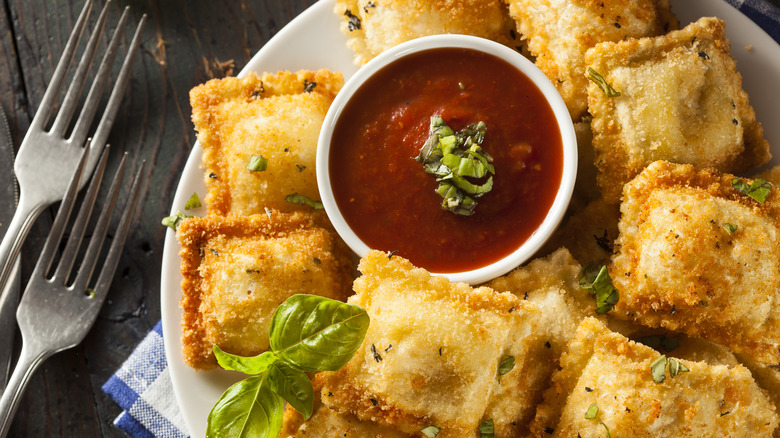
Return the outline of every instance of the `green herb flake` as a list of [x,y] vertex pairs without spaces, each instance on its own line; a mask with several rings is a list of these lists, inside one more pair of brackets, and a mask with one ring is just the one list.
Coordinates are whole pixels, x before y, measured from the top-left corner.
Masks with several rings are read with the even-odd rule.
[[193,217],[195,216],[185,215],[181,211],[177,211],[177,213],[171,216],[166,217],[161,220],[161,224],[170,228],[175,231],[179,228],[178,227],[184,219]]
[[298,193],[294,193],[285,197],[285,201],[288,202],[299,205],[307,205],[316,210],[320,210],[324,208],[321,201],[316,201],[304,195]]
[[480,422],[479,425],[480,438],[493,438],[494,434],[494,422],[492,418],[483,422]]
[[606,438],[611,438],[611,435],[610,430],[607,426],[603,421],[599,420],[599,423],[605,428],[606,434]]
[[434,438],[440,433],[441,429],[439,426],[433,425],[431,425],[421,429],[421,431],[425,436],[430,438]]
[[726,230],[729,235],[731,235],[735,233],[739,227],[736,225],[728,223],[724,223],[723,226]]
[[657,384],[661,383],[665,380],[666,376],[666,372],[667,358],[665,355],[662,355],[651,363],[650,368],[651,373],[653,381]]
[[85,295],[89,298],[95,298],[95,293],[94,289],[90,288],[86,288],[85,293]]
[[267,169],[268,160],[261,155],[252,155],[247,165],[247,170],[254,172],[261,172]]
[[596,403],[592,403],[589,407],[586,412],[584,418],[590,420],[595,419],[598,413],[599,409]]
[[750,186],[740,178],[732,178],[732,187],[739,192],[752,198],[762,204],[766,201],[772,187],[770,183],[760,178],[756,178]]
[[683,372],[689,372],[690,370],[683,364],[677,360],[673,358],[669,358],[669,371],[670,377],[674,378],[678,375]]
[[186,209],[184,210],[189,210],[201,207],[202,205],[201,201],[197,193],[193,191],[193,193],[189,199],[185,204],[184,208]]
[[596,307],[595,312],[600,315],[608,312],[613,309],[619,300],[619,292],[613,285],[606,267],[597,262],[587,265],[583,268],[579,282],[580,287],[591,292],[596,298]]
[[499,384],[501,381],[501,377],[506,374],[510,372],[515,366],[515,360],[514,356],[507,356],[502,357],[499,363],[497,373],[497,377]]
[[430,134],[415,160],[423,164],[425,172],[434,176],[439,184],[435,192],[442,198],[441,208],[462,216],[472,216],[478,199],[492,190],[495,168],[491,163],[494,159],[481,148],[487,129],[486,123],[480,121],[470,125],[457,132],[453,131],[440,116],[431,116]]
[[621,93],[613,88],[604,78],[604,77],[593,69],[589,67],[587,70],[588,78],[599,86],[603,91],[606,96],[610,98],[617,97],[621,95]]

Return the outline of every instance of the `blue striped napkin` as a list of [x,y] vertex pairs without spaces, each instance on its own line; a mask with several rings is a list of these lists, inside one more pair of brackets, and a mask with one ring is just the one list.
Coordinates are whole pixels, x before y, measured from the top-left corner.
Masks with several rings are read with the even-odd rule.
[[[163,341],[161,323],[158,323],[115,374],[103,385],[103,390],[119,404],[124,411],[115,419],[114,424],[134,438],[150,437],[167,438],[187,437],[188,433],[174,396],[166,362]],[[760,26],[780,44],[780,10],[765,0],[726,0]]]

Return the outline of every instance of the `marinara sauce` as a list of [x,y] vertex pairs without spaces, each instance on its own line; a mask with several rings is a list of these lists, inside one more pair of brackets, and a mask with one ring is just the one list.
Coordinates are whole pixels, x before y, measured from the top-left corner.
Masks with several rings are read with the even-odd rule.
[[[398,253],[416,265],[438,273],[462,272],[489,265],[517,249],[541,224],[554,201],[562,176],[563,150],[560,132],[552,110],[541,91],[521,72],[500,58],[470,49],[445,48],[429,50],[406,56],[383,68],[359,88],[344,109],[333,132],[329,166],[335,199],[346,221],[359,237],[371,248]],[[438,182],[414,159],[429,136],[430,118],[438,114],[456,132],[472,123],[484,120],[488,129],[481,147],[494,158],[495,175],[492,191],[479,198],[473,216],[459,216],[441,208],[442,199],[436,192]]]

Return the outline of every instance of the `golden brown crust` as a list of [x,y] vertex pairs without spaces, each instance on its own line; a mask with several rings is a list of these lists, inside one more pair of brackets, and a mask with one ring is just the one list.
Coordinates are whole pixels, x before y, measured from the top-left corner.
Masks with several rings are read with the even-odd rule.
[[661,160],[690,164],[700,167],[713,167],[725,172],[740,173],[767,162],[771,156],[760,125],[742,87],[741,77],[729,52],[729,43],[725,36],[725,22],[715,18],[702,18],[682,29],[661,37],[630,39],[616,43],[602,43],[587,52],[587,63],[622,95],[609,98],[596,83],[591,82],[588,89],[589,108],[592,115],[593,144],[600,188],[606,201],[613,203],[619,202],[622,187],[651,162]]
[[528,39],[528,49],[536,59],[536,64],[556,86],[568,107],[573,120],[577,121],[586,113],[588,80],[585,74],[585,54],[588,49],[603,41],[619,41],[628,37],[633,38],[661,35],[678,27],[678,21],[670,11],[669,0],[508,0],[510,14],[516,21],[521,34]]
[[334,11],[341,20],[341,29],[348,37],[348,46],[355,54],[355,63],[361,66],[380,53],[403,42],[423,36],[449,33],[471,35],[493,40],[513,48],[523,45],[515,31],[514,23],[510,17],[503,2],[499,0],[337,0]]
[[[615,310],[617,314],[652,327],[663,327],[723,344],[738,352],[746,353],[767,364],[780,364],[780,220],[780,192],[774,187],[763,205],[731,187],[733,176],[712,170],[697,170],[692,166],[656,161],[625,187],[617,244],[618,252],[613,256],[609,271],[614,284],[622,294]],[[725,224],[737,225],[737,230],[730,233]]]
[[[530,419],[544,379],[537,376],[539,352],[546,349],[544,335],[538,324],[539,309],[509,293],[497,293],[486,287],[474,289],[463,283],[451,283],[442,277],[436,277],[397,256],[371,251],[360,261],[361,276],[354,283],[356,294],[348,301],[367,309],[372,322],[362,345],[353,359],[339,371],[320,373],[317,377],[324,379],[323,403],[337,412],[353,414],[362,420],[373,421],[413,434],[432,423],[442,428],[439,438],[468,436],[476,432],[479,422],[493,418],[498,436],[515,436]],[[516,359],[515,367],[498,382],[496,373],[501,357],[512,356]]]
[[[312,199],[319,199],[315,169],[316,144],[322,121],[333,99],[344,83],[340,73],[320,70],[316,71],[282,72],[258,76],[252,73],[242,78],[214,79],[191,90],[190,98],[193,109],[192,117],[203,152],[204,176],[208,193],[205,200],[210,214],[226,215],[231,214],[247,215],[264,213],[265,208],[275,209],[283,212],[304,211],[310,207],[292,204],[284,200],[285,196],[295,193],[300,193]],[[268,160],[268,169],[262,172],[252,172],[246,168],[252,155],[261,155]]]
[[[672,436],[689,437],[710,436],[737,437],[772,436],[772,432],[778,425],[778,417],[766,395],[754,382],[749,371],[741,366],[714,365],[679,359],[690,371],[681,373],[672,378],[666,369],[666,378],[660,383],[654,383],[649,366],[661,355],[653,349],[630,341],[621,335],[610,331],[600,322],[590,318],[582,322],[574,339],[561,359],[561,368],[553,377],[553,385],[545,394],[545,402],[539,406],[532,428],[533,436],[604,436],[607,427],[613,436]],[[599,407],[595,419],[586,419],[585,414],[594,402]]]
[[177,235],[181,245],[182,301],[182,331],[183,355],[186,363],[194,368],[207,369],[217,365],[211,347],[216,344],[225,351],[246,356],[256,355],[267,349],[270,319],[276,307],[288,297],[297,293],[316,294],[344,301],[350,293],[352,274],[351,257],[336,236],[329,230],[316,226],[312,215],[299,212],[288,214],[274,212],[270,217],[266,215],[193,218],[182,221]]

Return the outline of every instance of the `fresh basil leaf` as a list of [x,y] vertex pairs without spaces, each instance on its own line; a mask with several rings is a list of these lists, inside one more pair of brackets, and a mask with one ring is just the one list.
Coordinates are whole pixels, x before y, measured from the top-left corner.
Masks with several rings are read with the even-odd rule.
[[497,378],[500,384],[501,380],[501,377],[506,374],[510,372],[514,368],[515,364],[515,360],[514,356],[503,356],[500,360],[498,367],[497,374]]
[[277,358],[272,352],[268,351],[256,356],[250,357],[244,357],[225,352],[219,348],[215,343],[212,348],[219,365],[224,369],[238,371],[249,375],[259,374],[265,372],[270,364]]
[[765,202],[770,192],[772,187],[770,183],[760,178],[756,178],[751,185],[749,185],[739,178],[732,178],[732,187],[739,192],[752,198],[762,204]]
[[303,415],[307,421],[311,415],[313,410],[313,400],[314,396],[312,386],[308,376],[302,371],[293,368],[287,364],[281,361],[277,361],[270,364],[267,371],[269,385],[274,392],[281,397],[294,408]]
[[288,202],[299,205],[307,205],[316,210],[320,210],[324,208],[321,201],[316,201],[304,195],[298,193],[294,193],[285,197],[285,201]]
[[726,230],[729,235],[731,235],[735,233],[739,227],[736,225],[728,223],[724,223],[723,226]]
[[592,68],[588,67],[587,72],[588,78],[599,86],[603,91],[606,96],[610,98],[617,97],[621,95],[621,93],[613,88],[605,79],[602,75],[597,72]]
[[606,266],[601,265],[598,263],[592,263],[583,268],[579,283],[582,288],[589,291],[595,295],[596,299],[596,313],[600,315],[608,312],[613,309],[619,300],[619,292],[613,285]]
[[252,155],[248,163],[247,168],[249,171],[256,172],[261,172],[267,169],[268,160],[261,155]]
[[270,345],[273,352],[292,366],[304,371],[336,371],[350,360],[362,342],[370,322],[367,312],[360,307],[315,295],[294,295],[279,306],[273,316],[270,329]]
[[441,429],[441,428],[435,425],[430,425],[420,430],[425,436],[430,438],[434,438],[440,433]]
[[670,377],[675,378],[679,374],[683,372],[689,372],[690,370],[683,364],[677,360],[673,358],[669,358],[669,371]]
[[177,213],[171,216],[162,219],[161,224],[170,228],[176,231],[183,220],[187,218],[191,218],[195,216],[184,215],[181,211],[177,211]]
[[494,434],[494,422],[492,418],[490,419],[479,423],[480,438],[493,438]]
[[666,376],[665,371],[666,373],[667,357],[664,355],[662,355],[651,363],[650,368],[653,381],[657,384],[661,383],[665,380]]
[[592,403],[587,410],[584,418],[587,419],[595,419],[598,413],[599,409],[597,403]]
[[184,210],[190,210],[192,209],[201,207],[202,205],[201,201],[197,193],[198,192],[193,192],[193,193],[190,198],[185,204],[184,208],[186,209]]
[[266,374],[250,377],[233,385],[225,391],[210,412],[207,418],[206,438],[228,437],[235,438],[278,438],[282,426],[283,402],[281,398],[273,392],[268,384]]

